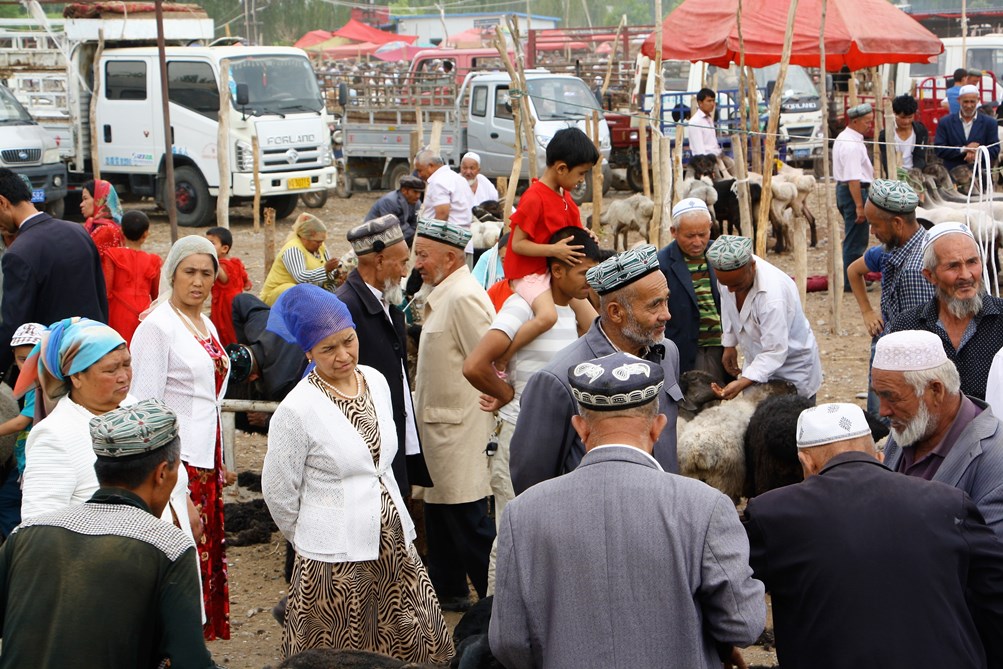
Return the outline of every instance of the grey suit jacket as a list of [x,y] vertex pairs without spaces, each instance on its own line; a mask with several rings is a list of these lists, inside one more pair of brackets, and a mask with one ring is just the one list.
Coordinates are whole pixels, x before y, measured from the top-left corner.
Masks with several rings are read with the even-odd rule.
[[[1003,540],[1003,424],[992,412],[986,403],[969,395],[970,400],[984,410],[961,433],[932,480],[945,483],[968,493],[997,537]],[[884,464],[891,470],[896,471],[902,456],[902,448],[890,437],[884,452]]]
[[627,446],[595,448],[585,455],[576,471],[533,487],[507,504],[499,527],[497,577],[489,636],[492,653],[509,669],[544,667],[548,669],[595,667],[633,669],[642,667],[721,668],[715,644],[746,646],[757,640],[765,625],[764,585],[751,577],[748,541],[731,500],[700,481],[665,473],[644,452]]
[[[577,414],[577,404],[571,392],[567,374],[569,368],[576,364],[614,353],[615,349],[599,328],[597,319],[587,333],[565,348],[545,367],[532,376],[523,390],[517,423],[510,442],[510,471],[515,493],[520,494],[530,486],[573,470],[584,455],[585,449],[571,423],[571,417]],[[677,402],[683,398],[678,384],[679,356],[676,344],[663,338],[664,354],[662,360],[651,359],[661,365],[665,374],[663,390],[659,400],[659,411],[667,416],[668,422],[654,448],[654,456],[665,471],[678,472],[676,441]]]

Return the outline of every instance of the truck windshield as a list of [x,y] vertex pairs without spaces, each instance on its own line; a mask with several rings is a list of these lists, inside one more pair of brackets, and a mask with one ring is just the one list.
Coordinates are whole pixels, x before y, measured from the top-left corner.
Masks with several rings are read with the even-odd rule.
[[584,118],[599,109],[596,97],[580,79],[567,77],[553,78],[535,78],[527,81],[528,91],[538,117],[541,121],[580,119]]
[[30,115],[7,88],[0,86],[0,123],[7,124],[14,124],[35,123]]
[[256,115],[273,114],[283,115],[304,112],[320,113],[324,106],[314,72],[306,58],[288,55],[254,55],[230,60],[229,83],[232,104],[237,109],[236,84],[247,84],[249,101],[245,109],[248,114]]
[[[818,91],[805,69],[799,66],[792,65],[788,69],[785,79],[782,101],[782,112],[799,111],[814,111],[819,109]],[[765,93],[771,87],[771,83],[776,81],[779,70],[779,64],[754,69],[757,87]],[[740,84],[738,68],[732,64],[731,68],[718,70],[718,90],[738,89]],[[715,72],[712,66],[708,71],[708,79]]]

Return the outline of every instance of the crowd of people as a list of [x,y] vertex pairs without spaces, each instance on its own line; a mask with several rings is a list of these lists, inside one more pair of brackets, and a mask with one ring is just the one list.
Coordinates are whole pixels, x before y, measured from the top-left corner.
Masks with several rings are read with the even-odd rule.
[[[204,641],[231,636],[222,490],[237,478],[223,460],[221,402],[231,381],[271,373],[262,335],[296,367],[269,425],[261,493],[290,550],[288,598],[276,609],[285,657],[316,648],[366,649],[408,662],[447,665],[457,652],[443,615],[493,595],[489,648],[505,667],[657,666],[668,658],[685,667],[746,666],[740,650],[756,641],[766,625],[766,592],[771,593],[778,655],[782,666],[1003,667],[1003,463],[1003,300],[988,295],[981,248],[962,222],[922,228],[914,215],[920,198],[905,182],[872,179],[860,154],[837,154],[840,207],[866,246],[871,231],[881,244],[847,259],[846,272],[872,342],[868,410],[888,423],[892,437],[878,454],[863,409],[847,402],[814,406],[825,381],[819,347],[792,280],[738,236],[711,237],[712,216],[703,200],[683,199],[671,210],[671,244],[605,253],[569,195],[600,158],[586,134],[572,127],[557,132],[546,148],[547,168],[520,199],[508,234],[473,272],[471,210],[498,192],[478,174],[479,156],[468,152],[455,172],[432,150],[415,156],[415,170],[347,233],[351,259],[330,254],[326,223],[309,213],[298,218],[256,296],[227,228],[180,238],[163,260],[142,250],[150,221],[122,210],[108,181],[86,184],[82,227],[35,211],[24,179],[0,168],[0,226],[10,242],[0,261],[3,283],[0,365],[20,370],[13,388],[24,409],[0,428],[20,436],[0,490],[0,666],[214,667]],[[785,380],[809,407],[797,419],[796,446],[805,481],[755,496],[741,515],[727,495],[678,474],[677,435],[683,373],[708,374],[717,400],[730,401],[759,384]],[[405,283],[422,284],[423,310],[414,369],[409,362]],[[421,499],[427,556],[419,556],[411,507]],[[881,307],[871,308],[864,277],[881,271]],[[895,149],[914,156],[919,132],[905,120],[895,130],[914,135]],[[850,131],[861,135],[872,111],[852,109]],[[253,311],[256,342],[246,341]]]

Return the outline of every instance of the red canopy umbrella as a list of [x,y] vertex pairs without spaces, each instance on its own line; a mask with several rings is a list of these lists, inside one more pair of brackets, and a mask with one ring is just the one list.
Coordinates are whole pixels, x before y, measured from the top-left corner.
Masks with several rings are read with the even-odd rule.
[[367,42],[379,45],[395,41],[403,41],[410,44],[417,40],[417,36],[386,32],[370,26],[355,19],[350,19],[346,24],[332,33],[336,36],[343,37],[359,42]]
[[324,30],[313,30],[302,36],[294,45],[296,48],[305,49],[325,41],[331,38],[332,34],[330,31]]
[[[927,62],[943,51],[943,42],[912,18],[885,0],[828,0],[825,33],[827,71],[838,71],[845,65],[852,71],[892,62]],[[736,20],[737,0],[684,0],[663,22],[662,60],[700,60],[722,67],[739,60],[739,43]],[[742,26],[746,65],[760,67],[780,62],[790,0],[743,0]],[[822,0],[799,0],[794,23],[791,63],[809,67],[819,67],[819,31],[821,20]],[[655,35],[651,34],[644,42],[641,53],[653,58],[655,54]]]

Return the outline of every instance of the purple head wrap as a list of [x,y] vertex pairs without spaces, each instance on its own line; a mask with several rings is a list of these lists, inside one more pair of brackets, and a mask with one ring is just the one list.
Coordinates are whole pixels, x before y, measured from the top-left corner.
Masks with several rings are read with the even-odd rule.
[[271,309],[267,323],[266,329],[278,335],[287,341],[298,344],[304,352],[308,352],[322,339],[347,328],[355,328],[354,322],[346,305],[332,293],[318,286],[311,284],[298,284],[282,293]]

